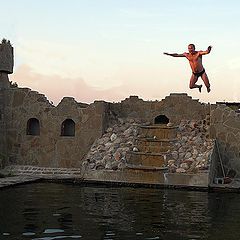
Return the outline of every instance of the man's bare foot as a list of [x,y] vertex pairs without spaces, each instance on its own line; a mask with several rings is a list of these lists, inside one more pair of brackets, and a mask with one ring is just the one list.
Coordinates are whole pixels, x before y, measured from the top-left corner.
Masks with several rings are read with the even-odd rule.
[[211,91],[210,87],[207,87],[207,92],[209,93]]
[[202,85],[199,85],[199,91],[201,94]]

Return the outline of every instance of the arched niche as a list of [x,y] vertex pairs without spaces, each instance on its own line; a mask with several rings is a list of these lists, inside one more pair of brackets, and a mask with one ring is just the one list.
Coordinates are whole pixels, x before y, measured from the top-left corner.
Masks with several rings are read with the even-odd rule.
[[61,136],[75,136],[75,122],[71,119],[67,119],[63,121],[61,127]]
[[38,119],[34,118],[30,118],[27,122],[27,128],[26,133],[27,135],[31,135],[35,136],[40,135],[40,124]]
[[164,115],[157,115],[159,116],[155,117],[154,122],[154,124],[168,124],[170,122],[169,118]]

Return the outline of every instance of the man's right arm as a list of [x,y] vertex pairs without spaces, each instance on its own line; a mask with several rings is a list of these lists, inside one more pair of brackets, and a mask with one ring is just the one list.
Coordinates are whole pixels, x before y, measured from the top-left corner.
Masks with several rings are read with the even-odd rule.
[[181,54],[173,53],[172,54],[164,52],[163,54],[174,57],[185,57],[185,54]]

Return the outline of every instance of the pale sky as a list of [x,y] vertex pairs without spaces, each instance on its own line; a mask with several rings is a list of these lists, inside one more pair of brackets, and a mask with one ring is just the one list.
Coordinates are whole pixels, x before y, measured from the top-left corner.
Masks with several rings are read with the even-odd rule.
[[[17,82],[20,87],[28,87],[46,95],[48,99],[56,104],[65,96],[72,96],[78,101],[91,103],[95,100],[104,100],[114,102],[124,99],[130,95],[137,95],[145,100],[160,100],[171,93],[185,93],[202,102],[231,101],[240,101],[240,29],[238,25],[240,21],[240,1],[236,0],[105,0],[43,0],[39,1],[29,0],[0,0],[1,11],[0,26],[0,38],[8,38],[14,47],[15,61],[14,73],[10,76],[10,80]],[[213,46],[212,52],[208,55],[203,56],[203,64],[209,77],[212,91],[208,95],[205,88],[200,95],[197,89],[191,91],[188,87],[191,71],[187,58],[175,58],[163,55],[163,52],[182,53],[186,51],[188,43],[194,43],[197,50],[206,50],[209,45]],[[202,79],[198,82],[202,84]]]

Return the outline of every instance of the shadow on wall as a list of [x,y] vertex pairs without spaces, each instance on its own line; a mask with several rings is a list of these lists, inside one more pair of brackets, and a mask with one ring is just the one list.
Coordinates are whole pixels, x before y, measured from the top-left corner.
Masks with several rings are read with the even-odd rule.
[[216,139],[214,143],[214,146],[213,151],[211,155],[209,179],[209,183],[210,187],[212,184],[227,184],[232,182],[235,177],[237,177],[237,172],[233,169],[226,165],[226,160],[223,155],[221,147],[221,142],[220,142]]

